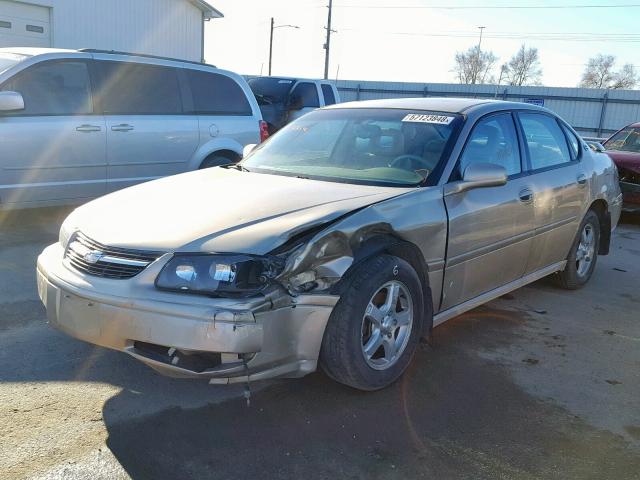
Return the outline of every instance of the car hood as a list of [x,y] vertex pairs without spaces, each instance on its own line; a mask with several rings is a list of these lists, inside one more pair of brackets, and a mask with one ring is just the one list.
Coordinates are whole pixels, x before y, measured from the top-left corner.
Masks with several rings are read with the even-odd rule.
[[623,168],[638,174],[640,174],[640,153],[622,151],[614,150],[607,150],[605,153],[612,159],[618,168]]
[[66,221],[65,228],[79,230],[96,241],[109,246],[157,251],[228,252],[263,254],[277,247],[296,234],[368,205],[405,193],[413,188],[378,187],[312,180],[286,176],[252,173],[222,168],[212,168],[161,179],[132,187],[104,196],[75,210]]

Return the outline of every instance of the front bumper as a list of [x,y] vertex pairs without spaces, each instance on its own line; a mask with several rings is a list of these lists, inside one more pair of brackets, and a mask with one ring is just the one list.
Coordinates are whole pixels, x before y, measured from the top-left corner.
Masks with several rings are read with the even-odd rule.
[[229,383],[278,377],[299,377],[315,371],[325,326],[338,297],[327,295],[303,295],[293,298],[283,292],[278,299],[264,297],[248,299],[221,299],[157,291],[152,283],[171,255],[164,255],[137,276],[127,280],[113,280],[90,276],[73,270],[64,264],[62,246],[54,244],[44,250],[37,261],[37,279],[39,295],[46,308],[48,321],[54,327],[76,338],[101,346],[126,352],[165,375],[183,377],[204,377],[215,383]]

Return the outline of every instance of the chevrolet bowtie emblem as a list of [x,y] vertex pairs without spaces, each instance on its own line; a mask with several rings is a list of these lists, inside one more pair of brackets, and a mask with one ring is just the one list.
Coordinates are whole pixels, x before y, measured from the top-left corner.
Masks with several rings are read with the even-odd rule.
[[83,257],[86,262],[91,264],[95,264],[99,261],[104,257],[104,253],[100,251],[93,251],[86,253]]

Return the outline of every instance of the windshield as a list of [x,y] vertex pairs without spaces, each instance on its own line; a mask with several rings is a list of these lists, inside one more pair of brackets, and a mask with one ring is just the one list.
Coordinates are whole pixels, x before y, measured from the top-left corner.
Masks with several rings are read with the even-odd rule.
[[640,153],[640,128],[625,128],[614,135],[604,143],[605,149],[613,150],[626,151]]
[[257,149],[242,162],[242,166],[251,171],[278,174],[333,181],[379,185],[408,186],[421,184],[441,163],[460,117],[454,114],[394,109],[331,109],[312,112],[291,123]]
[[270,78],[263,77],[259,78],[254,78],[249,80],[248,83],[252,91],[256,97],[259,104],[268,104],[285,102],[288,94],[293,85],[294,81],[290,79]]
[[0,73],[1,73],[17,64],[18,63],[28,58],[26,55],[15,54],[11,53],[0,53]]

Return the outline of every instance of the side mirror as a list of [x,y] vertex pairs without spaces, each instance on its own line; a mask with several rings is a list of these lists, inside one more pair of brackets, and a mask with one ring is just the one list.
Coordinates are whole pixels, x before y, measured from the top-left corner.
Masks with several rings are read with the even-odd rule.
[[243,147],[243,158],[246,158],[257,146],[257,144],[249,144]]
[[606,149],[601,143],[593,141],[588,141],[590,142],[586,142],[591,150],[596,152],[601,153],[605,152]]
[[454,194],[477,188],[488,187],[501,186],[506,184],[508,176],[506,170],[503,166],[491,163],[471,163],[465,170],[463,174],[463,180],[445,185],[445,196]]
[[12,91],[0,91],[0,112],[7,112],[23,110],[25,108],[24,101],[22,94]]

